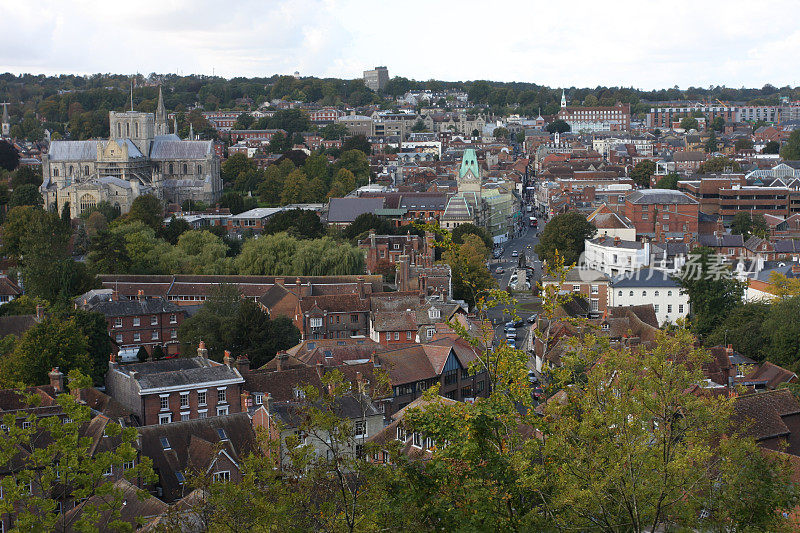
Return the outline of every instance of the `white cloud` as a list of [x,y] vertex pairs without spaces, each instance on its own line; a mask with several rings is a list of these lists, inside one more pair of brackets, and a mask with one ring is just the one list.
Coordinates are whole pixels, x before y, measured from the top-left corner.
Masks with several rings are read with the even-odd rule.
[[800,33],[794,23],[795,1],[777,0],[754,4],[740,0],[695,2],[676,0],[668,4],[644,0],[548,2],[519,0],[489,3],[469,0],[458,3],[414,0],[397,3],[366,1],[308,0],[245,0],[226,3],[209,0],[143,0],[123,4],[85,0],[69,2],[49,0],[33,9],[25,2],[0,3],[4,45],[0,50],[0,71],[49,73],[152,72],[212,73],[227,76],[264,76],[298,70],[304,75],[358,78],[364,69],[387,64],[391,74],[417,79],[529,81],[552,86],[622,85],[649,88],[724,85],[730,86],[799,85]]

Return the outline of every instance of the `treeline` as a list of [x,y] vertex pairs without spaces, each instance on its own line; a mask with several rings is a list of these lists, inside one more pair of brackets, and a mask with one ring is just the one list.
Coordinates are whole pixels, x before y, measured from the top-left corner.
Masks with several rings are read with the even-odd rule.
[[364,151],[357,149],[345,150],[332,164],[325,154],[314,154],[306,158],[301,151],[295,161],[286,158],[278,164],[271,165],[264,169],[257,168],[255,162],[244,154],[234,154],[223,164],[221,174],[225,185],[239,193],[256,195],[265,206],[276,206],[297,203],[308,203],[323,202],[332,197],[342,197],[368,182],[370,175],[369,162]]

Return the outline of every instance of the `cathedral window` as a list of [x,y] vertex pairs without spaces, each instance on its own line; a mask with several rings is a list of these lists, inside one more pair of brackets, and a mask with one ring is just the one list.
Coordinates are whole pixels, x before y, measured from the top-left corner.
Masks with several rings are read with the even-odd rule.
[[183,166],[183,175],[188,174],[188,165],[184,163]]
[[130,124],[128,123],[126,123],[126,137],[130,137]]
[[139,125],[138,121],[135,125],[135,135],[138,139],[139,135]]
[[84,167],[84,174],[88,176],[89,174],[89,166],[87,165],[85,166]]
[[84,213],[96,206],[96,202],[94,197],[88,194],[84,194],[80,199],[80,203],[79,204],[81,213]]
[[71,176],[73,175],[73,167],[74,166],[70,165],[68,171],[68,175]]
[[58,178],[59,174],[58,168],[53,168],[53,176]]
[[121,125],[119,122],[117,125],[117,135],[119,139],[122,135],[121,130]]
[[169,165],[169,174],[173,174],[174,170],[173,169],[173,165],[171,162]]
[[202,167],[201,165],[197,165],[197,173],[198,175],[202,174]]

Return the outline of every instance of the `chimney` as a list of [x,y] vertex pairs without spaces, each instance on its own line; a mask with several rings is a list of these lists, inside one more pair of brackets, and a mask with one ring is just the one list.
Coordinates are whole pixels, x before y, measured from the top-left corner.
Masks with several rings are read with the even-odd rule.
[[197,353],[198,357],[205,359],[208,359],[208,351],[204,342],[204,341],[201,340],[198,347]]
[[235,366],[237,370],[241,373],[245,373],[250,371],[250,363],[247,355],[243,355],[236,358]]
[[726,348],[726,355],[729,357],[733,356],[734,351],[733,350],[732,344],[728,344]]
[[137,297],[137,299],[141,302],[145,300],[144,291],[142,290],[138,290]]
[[36,307],[36,320],[37,322],[41,322],[45,317],[45,312],[44,308],[41,304],[37,304]]
[[115,288],[112,292],[111,297],[112,301],[118,301],[119,299],[119,293]]
[[241,401],[241,411],[246,412],[252,405],[252,400],[248,391],[244,390],[240,395]]
[[620,245],[621,240],[619,236],[615,236],[614,239],[614,246],[616,247]]
[[109,356],[109,369],[112,369],[116,368],[117,364],[117,356],[118,355],[113,352],[111,352]]
[[232,368],[232,365],[234,360],[230,351],[225,349],[224,353],[223,362],[228,368]]
[[362,373],[359,371],[357,372],[356,373],[356,381],[357,389],[359,393],[364,394],[365,392],[364,382]]
[[322,379],[324,372],[323,364],[321,363],[317,363],[316,366],[316,371],[319,378],[320,379]]
[[274,284],[283,286],[285,283],[285,278],[281,277],[276,277],[274,281]]
[[56,393],[64,392],[64,376],[62,372],[60,372],[59,367],[54,367],[48,374],[50,384],[53,388]]
[[263,403],[266,407],[268,413],[271,413],[273,410],[273,399],[271,395],[272,394],[268,392],[267,394],[266,392],[266,397],[264,398]]
[[357,279],[358,289],[359,298],[362,299],[365,297],[365,292],[364,287],[365,281],[363,277],[359,276]]
[[276,371],[280,372],[284,369],[283,366],[288,358],[288,353],[284,351],[279,351],[276,355],[275,360],[276,358]]

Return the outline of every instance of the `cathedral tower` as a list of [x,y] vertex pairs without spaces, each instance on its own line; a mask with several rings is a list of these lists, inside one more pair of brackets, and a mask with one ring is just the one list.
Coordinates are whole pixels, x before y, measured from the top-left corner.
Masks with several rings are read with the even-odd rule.
[[7,107],[8,103],[4,102],[2,103],[3,107],[2,120],[0,123],[0,136],[5,137],[10,137],[10,119],[8,114]]

